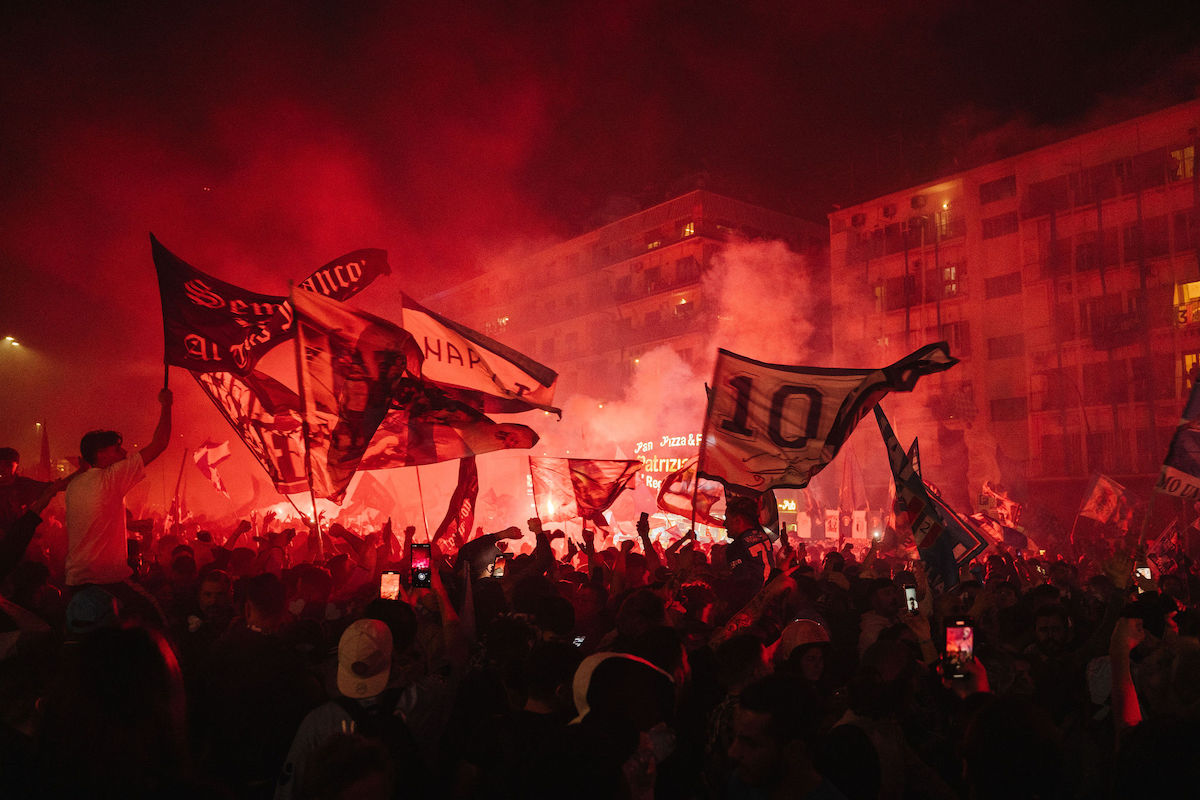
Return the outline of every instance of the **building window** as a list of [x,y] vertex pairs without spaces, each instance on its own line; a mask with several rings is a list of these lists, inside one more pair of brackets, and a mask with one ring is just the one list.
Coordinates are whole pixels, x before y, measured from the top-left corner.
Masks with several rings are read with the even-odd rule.
[[1085,335],[1106,330],[1119,318],[1124,314],[1122,299],[1119,294],[1110,294],[1079,301],[1080,317],[1081,323],[1080,332]]
[[687,256],[676,261],[676,272],[677,280],[681,283],[690,283],[699,280],[701,271],[699,263],[694,256]]
[[1009,175],[996,180],[981,184],[979,188],[980,204],[982,205],[1016,196],[1016,186],[1015,175]]
[[917,297],[915,275],[893,277],[887,280],[884,292],[885,308],[888,312],[904,308],[914,303]]
[[680,238],[686,238],[695,235],[695,223],[692,221],[688,221],[681,226],[680,234]]
[[991,239],[1018,232],[1018,214],[1014,211],[1005,214],[983,219],[981,225],[983,239]]
[[940,269],[928,270],[925,275],[925,296],[926,302],[933,302],[957,296],[961,290],[960,281],[962,277],[962,261],[943,265]]
[[645,270],[645,279],[646,291],[650,293],[658,291],[661,285],[661,267],[652,267]]
[[1170,180],[1192,179],[1194,172],[1194,146],[1190,146],[1170,151],[1171,160],[1168,167]]
[[1063,367],[1046,370],[1032,375],[1034,411],[1045,411],[1060,410],[1077,406],[1082,402],[1077,393],[1074,367]]
[[1087,435],[1088,469],[1093,472],[1112,472],[1116,470],[1116,464],[1117,448],[1114,433],[1110,432],[1094,432]]
[[1115,360],[1111,362],[1105,361],[1082,365],[1083,377],[1082,385],[1084,404],[1089,405],[1099,405],[1115,403],[1123,403],[1128,402],[1130,382],[1126,376],[1126,360]]
[[971,356],[971,351],[968,320],[951,323],[942,324],[941,337],[947,342],[951,354],[958,358],[962,358]]
[[985,298],[990,299],[1020,294],[1022,287],[1021,273],[1017,271],[985,279]]
[[1082,472],[1082,461],[1081,456],[1082,438],[1079,433],[1069,433],[1058,435],[1043,435],[1041,442],[1042,466],[1043,474],[1049,476],[1077,475]]
[[1013,397],[995,399],[991,401],[991,419],[995,422],[1007,422],[1022,421],[1026,419],[1028,414],[1027,397]]
[[1023,356],[1025,351],[1025,342],[1023,334],[1019,333],[1005,336],[989,338],[987,342],[988,350],[988,356],[989,360]]

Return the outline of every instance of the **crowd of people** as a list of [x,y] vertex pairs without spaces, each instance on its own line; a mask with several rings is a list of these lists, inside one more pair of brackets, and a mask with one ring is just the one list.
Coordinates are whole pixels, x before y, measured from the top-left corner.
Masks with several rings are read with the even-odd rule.
[[[464,542],[434,541],[429,570],[414,570],[415,528],[298,530],[271,516],[203,526],[159,519],[131,530],[122,499],[170,440],[171,394],[163,390],[158,426],[148,446],[127,455],[118,432],[96,431],[83,437],[81,470],[64,480],[46,484],[21,477],[17,452],[0,447],[0,797],[244,798],[541,797],[701,798],[1119,798],[1157,796],[1200,785],[1200,630],[1198,577],[1185,555],[1172,571],[1143,576],[1137,542],[1118,542],[1099,558],[1042,555],[995,548],[964,568],[956,585],[931,584],[919,559],[900,549],[822,547],[765,534],[753,502],[733,497],[726,506],[727,540],[709,544],[690,533],[662,547],[643,514],[635,539],[615,543],[602,529],[575,540],[534,520]],[[65,488],[65,515],[44,511]],[[516,552],[509,545],[532,537],[536,546]]]

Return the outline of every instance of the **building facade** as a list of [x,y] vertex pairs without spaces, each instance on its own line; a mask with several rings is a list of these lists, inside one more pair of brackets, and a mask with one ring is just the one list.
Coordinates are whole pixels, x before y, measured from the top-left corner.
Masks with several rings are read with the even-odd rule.
[[1199,185],[1194,167],[1200,102],[1189,102],[839,210],[829,216],[831,270],[836,281],[852,288],[862,312],[841,320],[835,330],[834,351],[871,347],[885,362],[930,341],[946,340],[961,365],[927,381],[940,448],[922,448],[924,464],[952,458],[964,439],[994,439],[1002,472],[987,479],[1006,482],[1068,514],[1091,473],[1108,473],[1147,496],[1196,373],[1200,350],[1200,270],[1197,258]]
[[491,271],[424,300],[436,310],[482,331],[559,371],[559,398],[579,391],[600,400],[619,397],[640,354],[666,344],[690,361],[710,357],[717,345],[706,336],[713,306],[704,295],[702,278],[720,249],[733,237],[783,239],[794,252],[817,256],[812,262],[825,269],[826,229],[820,225],[704,190],[695,190],[541,251],[530,258]]

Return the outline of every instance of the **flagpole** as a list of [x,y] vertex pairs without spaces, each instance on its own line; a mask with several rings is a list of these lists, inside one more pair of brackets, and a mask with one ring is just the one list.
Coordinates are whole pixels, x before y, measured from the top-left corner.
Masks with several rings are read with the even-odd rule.
[[1149,504],[1140,529],[1138,541],[1139,546],[1145,543],[1145,536],[1149,521],[1153,513],[1156,499],[1158,492],[1152,488]]
[[[313,475],[310,442],[310,430],[308,412],[308,400],[304,377],[303,361],[304,357],[304,340],[302,323],[296,320],[295,350],[298,390],[301,403],[301,431],[304,444],[304,458],[306,477],[312,505],[312,528],[316,537],[318,559],[323,559],[324,553],[319,514],[312,476]],[[294,291],[294,287],[289,280],[289,298]]]
[[175,488],[174,498],[173,502],[176,516],[175,522],[181,522],[181,516],[180,493],[184,475],[184,471],[190,448],[185,448],[180,467]]
[[699,456],[697,456],[697,461],[693,477],[693,485],[691,501],[690,505],[691,509],[691,529],[694,533],[696,522],[696,510],[695,503],[698,492],[699,474]]
[[430,534],[423,495],[421,480],[420,475],[419,465],[414,465],[416,476],[419,500],[421,508],[422,519],[426,535],[426,542],[432,542]]

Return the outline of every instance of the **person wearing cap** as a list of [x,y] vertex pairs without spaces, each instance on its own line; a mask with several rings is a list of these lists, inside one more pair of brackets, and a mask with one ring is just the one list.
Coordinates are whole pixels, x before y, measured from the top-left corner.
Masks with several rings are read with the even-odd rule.
[[787,664],[787,671],[799,675],[811,684],[815,685],[819,682],[824,671],[824,649],[821,645],[828,645],[831,640],[829,633],[819,622],[809,619],[797,619],[787,625],[784,629],[774,647],[772,661],[777,672]]
[[381,741],[388,749],[392,762],[402,771],[406,788],[413,788],[414,772],[423,773],[424,769],[403,769],[420,765],[415,741],[398,707],[400,691],[389,687],[393,650],[393,638],[390,628],[380,620],[364,618],[356,621],[346,628],[339,640],[336,685],[340,696],[313,709],[302,721],[294,737],[276,787],[275,800],[287,800],[302,795],[306,770],[312,757],[328,741],[338,734],[352,734]]

